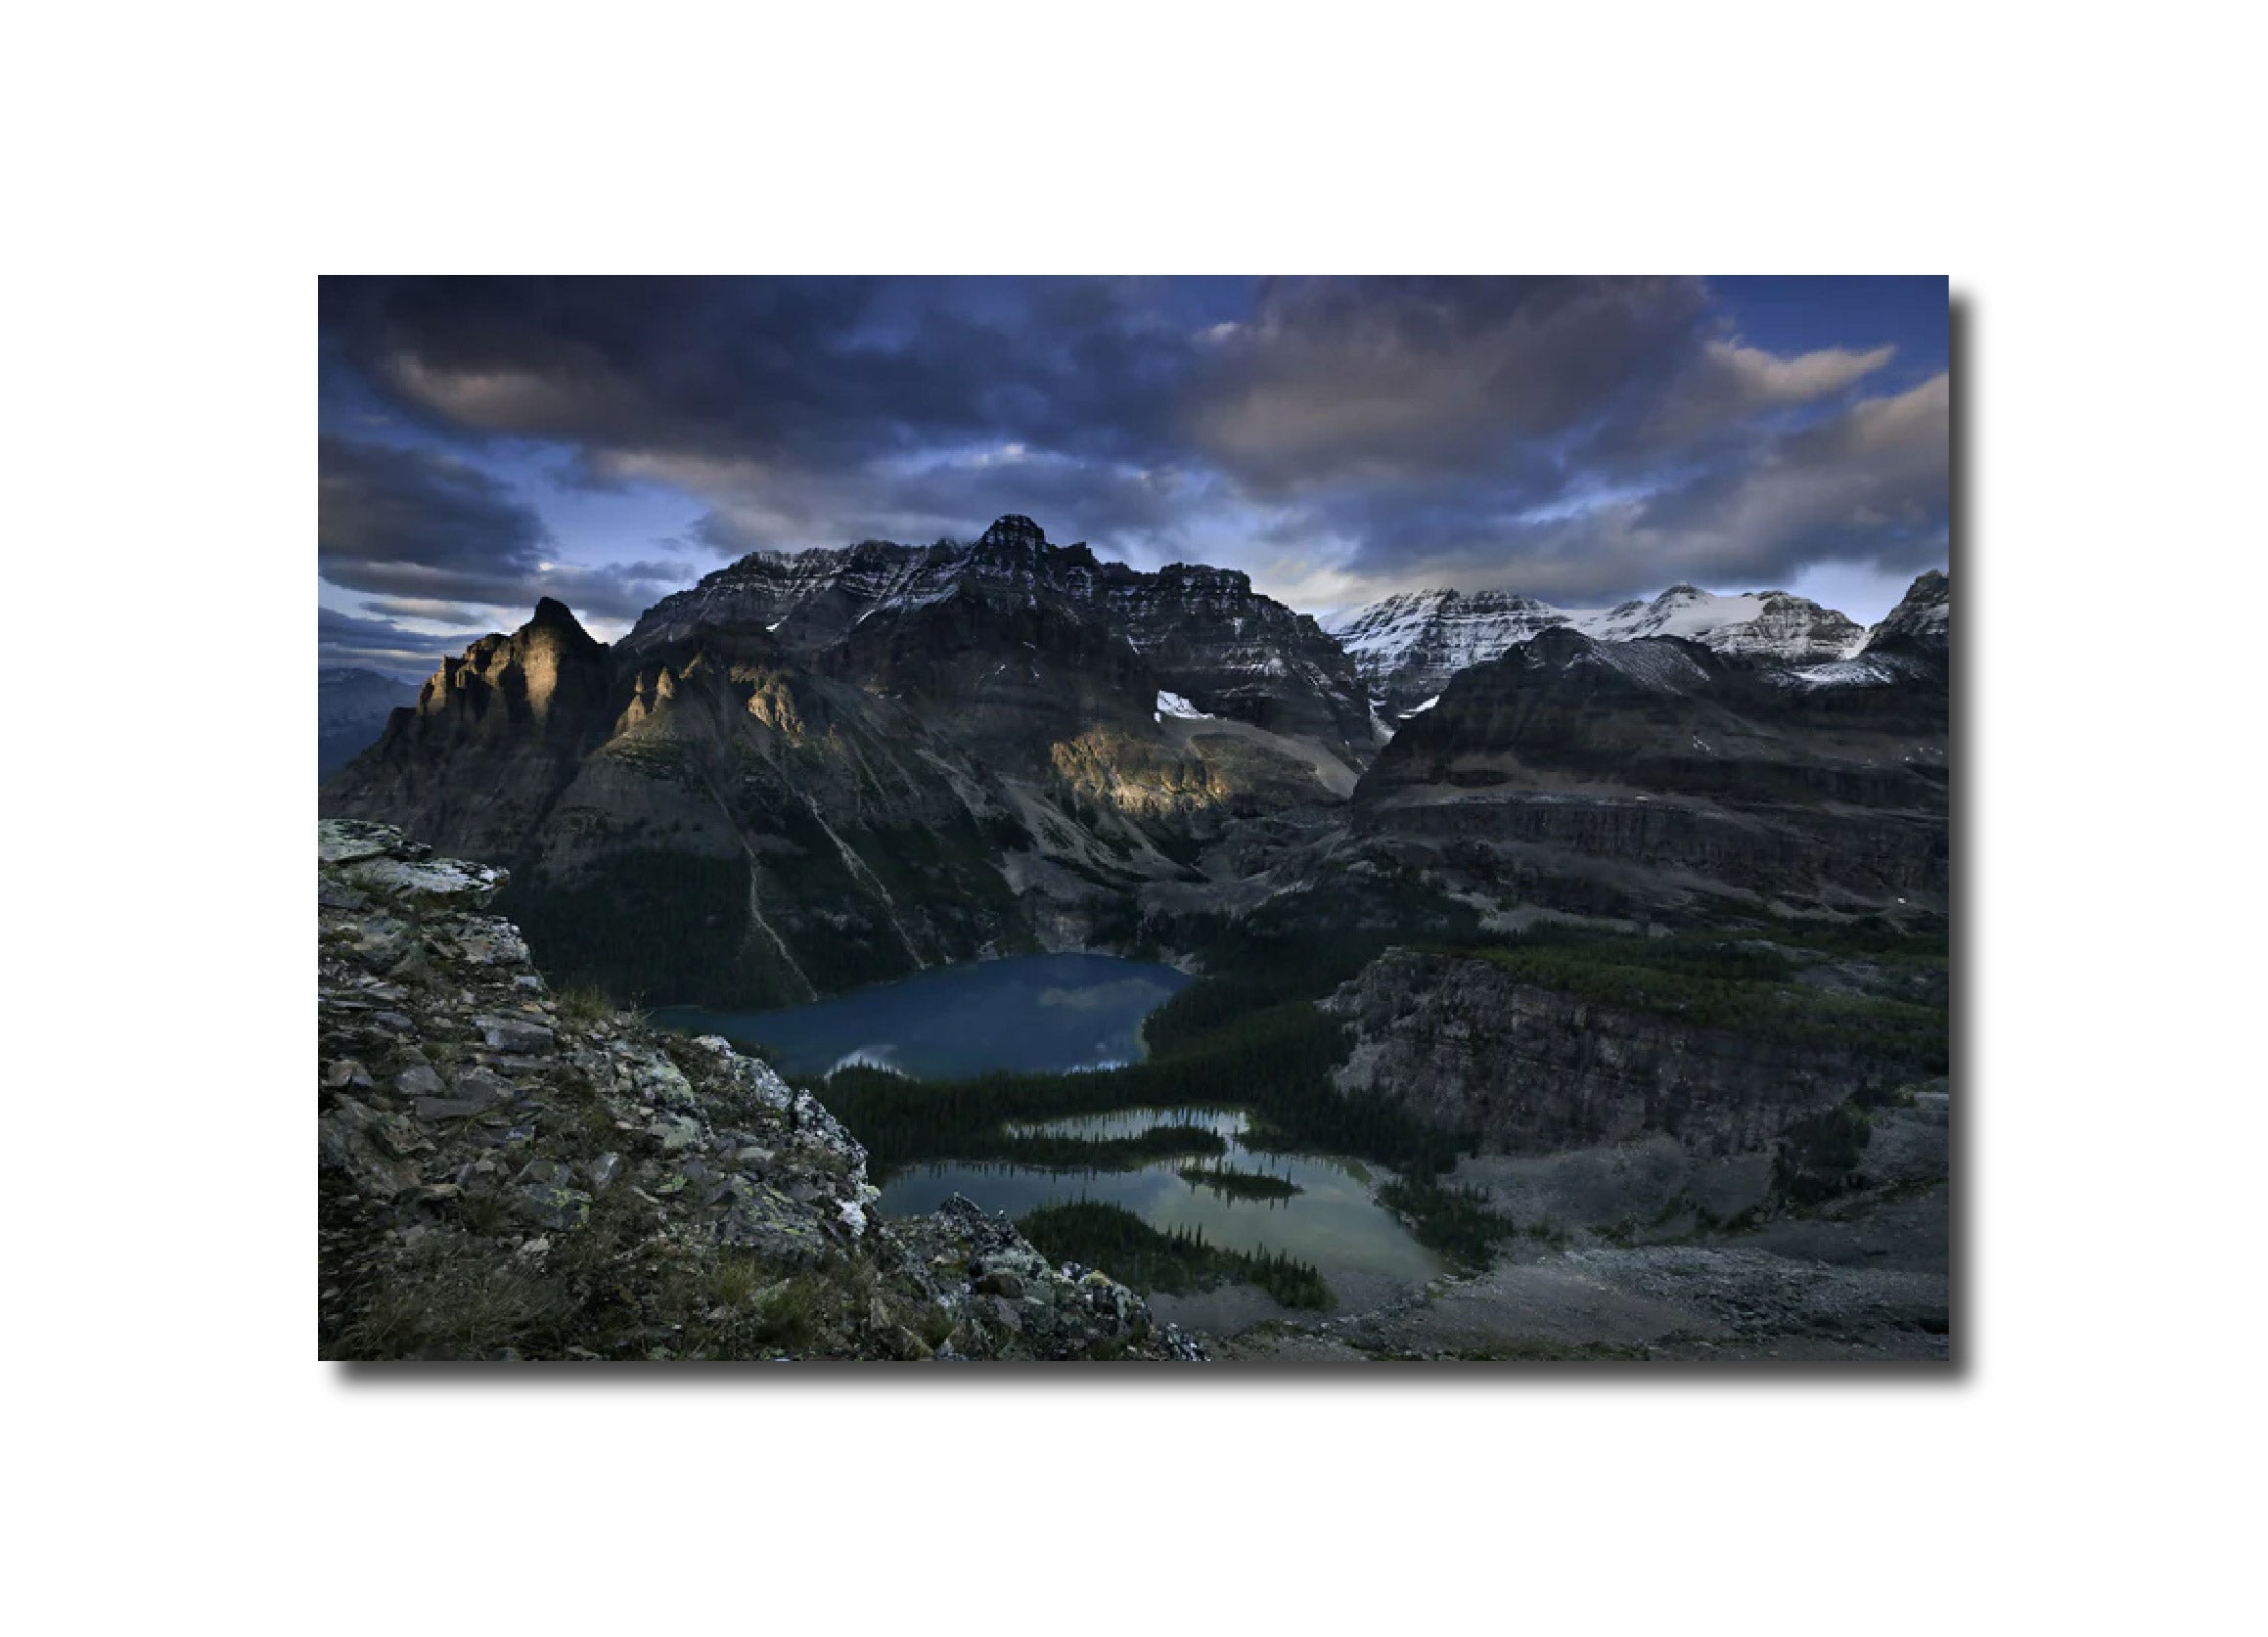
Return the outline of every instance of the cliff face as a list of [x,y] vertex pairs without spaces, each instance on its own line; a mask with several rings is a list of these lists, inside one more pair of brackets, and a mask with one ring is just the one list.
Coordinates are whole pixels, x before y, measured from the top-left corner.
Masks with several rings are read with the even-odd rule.
[[714,1037],[689,1041],[551,992],[515,926],[486,910],[505,876],[492,867],[434,857],[386,826],[343,822],[320,827],[318,1123],[322,1283],[319,1348],[329,1358],[980,1357],[1201,1357],[1191,1340],[1153,1323],[1141,1299],[1099,1273],[1051,1266],[1006,1223],[960,1200],[930,1217],[888,1223],[874,1217],[863,1151],[818,1102]]
[[1869,1078],[1902,1074],[1903,1067],[1846,1049],[1798,1046],[1741,1033],[1693,1027],[1657,1014],[1609,1006],[1525,982],[1484,960],[1395,949],[1377,961],[1323,1004],[1356,1029],[1357,1047],[1336,1077],[1341,1090],[1397,1093],[1414,1115],[1447,1130],[1474,1133],[1488,1150],[1535,1154],[1667,1134],[1696,1155],[1714,1156],[1762,1152],[1790,1125],[1837,1103]]

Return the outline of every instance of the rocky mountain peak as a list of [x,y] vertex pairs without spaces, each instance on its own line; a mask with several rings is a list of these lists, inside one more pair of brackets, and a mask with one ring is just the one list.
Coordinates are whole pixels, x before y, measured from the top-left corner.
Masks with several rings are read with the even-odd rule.
[[1618,642],[1598,640],[1568,625],[1545,628],[1521,648],[1509,652],[1503,662],[1532,671],[1553,670],[1586,676],[1588,687],[1659,696],[1683,695],[1708,684],[1713,658],[1703,646],[1676,637],[1656,637]]
[[1949,644],[1950,583],[1947,572],[1929,569],[1917,577],[1897,606],[1868,633],[1865,651],[1871,653],[1902,647],[1942,652]]
[[1252,593],[1250,578],[1245,571],[1202,565],[1175,563],[1157,571],[1161,586],[1188,586],[1210,592],[1249,597]]
[[546,595],[536,603],[531,618],[522,629],[522,633],[541,630],[555,632],[580,645],[598,646],[566,604]]
[[1781,590],[1724,596],[1679,581],[1652,599],[1632,599],[1610,608],[1563,609],[1508,591],[1432,590],[1399,594],[1334,619],[1330,627],[1352,656],[1362,676],[1391,710],[1405,716],[1440,695],[1455,672],[1496,658],[1551,628],[1570,628],[1611,645],[1666,637],[1687,640],[1746,664],[1815,666],[1855,655],[1867,638],[1861,627],[1838,613]]
[[1531,661],[1563,666],[1591,653],[1597,645],[1595,641],[1570,625],[1553,625],[1539,632],[1525,644],[1525,659]]
[[997,519],[980,537],[976,545],[987,550],[1035,554],[1049,544],[1043,529],[1029,517],[1019,514],[1008,514]]
[[1533,599],[1497,589],[1467,594],[1447,587],[1400,593],[1332,620],[1327,627],[1353,657],[1358,672],[1395,714],[1407,714],[1438,695],[1457,671],[1494,659],[1546,627],[1567,623],[1567,614]]

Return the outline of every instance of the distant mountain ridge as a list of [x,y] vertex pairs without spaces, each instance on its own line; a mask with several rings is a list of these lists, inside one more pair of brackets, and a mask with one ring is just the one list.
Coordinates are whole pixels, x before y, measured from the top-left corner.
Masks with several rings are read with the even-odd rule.
[[1404,717],[1438,697],[1458,670],[1496,659],[1553,627],[1568,627],[1601,641],[1627,642],[1661,636],[1689,639],[1735,659],[1759,664],[1810,666],[1847,659],[1857,655],[1869,639],[1867,630],[1837,612],[1783,590],[1722,596],[1681,582],[1650,600],[1633,600],[1606,609],[1564,608],[1509,592],[1439,589],[1398,594],[1335,618],[1325,626],[1348,650],[1359,673],[1394,718]]
[[324,667],[318,670],[318,774],[325,777],[341,767],[378,739],[393,709],[414,703],[418,694],[417,686],[376,671],[353,667]]

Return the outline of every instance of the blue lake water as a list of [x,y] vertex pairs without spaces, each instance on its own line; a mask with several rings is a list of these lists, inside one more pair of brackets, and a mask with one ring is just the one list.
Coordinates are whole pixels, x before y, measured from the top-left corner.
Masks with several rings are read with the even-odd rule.
[[1026,956],[949,967],[796,1008],[758,1012],[721,1012],[690,1007],[660,1008],[654,1015],[658,1023],[694,1033],[716,1032],[738,1045],[765,1045],[776,1054],[782,1073],[814,1076],[855,1061],[888,1069],[919,1078],[957,1078],[991,1070],[1053,1071],[1109,1067],[1133,1061],[1143,1055],[1138,1032],[1144,1017],[1193,978],[1169,966],[1070,952]]

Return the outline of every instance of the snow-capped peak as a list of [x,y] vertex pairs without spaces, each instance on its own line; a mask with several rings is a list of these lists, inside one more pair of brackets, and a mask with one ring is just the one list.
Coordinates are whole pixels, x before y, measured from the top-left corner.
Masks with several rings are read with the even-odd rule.
[[1419,701],[1437,696],[1458,670],[1495,659],[1554,626],[1567,626],[1602,642],[1625,643],[1661,635],[1684,638],[1736,658],[1784,665],[1819,664],[1848,659],[1865,644],[1867,632],[1841,614],[1781,590],[1724,596],[1679,582],[1652,600],[1634,600],[1610,608],[1562,608],[1505,591],[1463,593],[1446,588],[1400,594],[1339,616],[1325,625],[1348,651],[1365,680],[1405,717]]
[[1728,595],[1705,592],[1686,583],[1670,587],[1651,602],[1629,602],[1608,611],[1571,613],[1570,622],[1586,634],[1603,641],[1626,641],[1653,636],[1678,636],[1732,656],[1797,664],[1819,663],[1849,657],[1864,643],[1865,630],[1838,613],[1781,590]]

